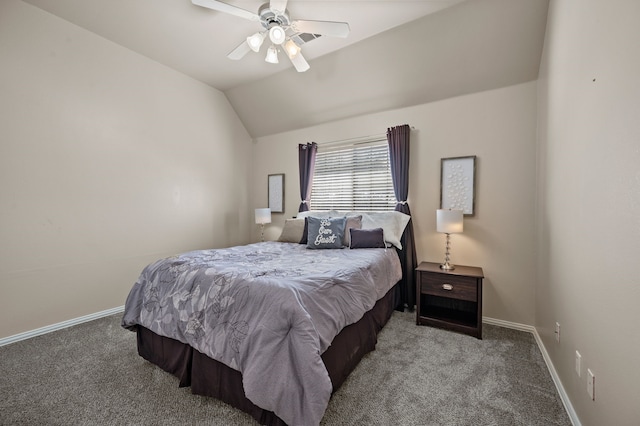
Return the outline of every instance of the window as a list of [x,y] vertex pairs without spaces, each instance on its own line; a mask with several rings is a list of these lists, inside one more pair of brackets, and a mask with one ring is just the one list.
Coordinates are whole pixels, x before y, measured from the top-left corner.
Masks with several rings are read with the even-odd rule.
[[310,210],[384,211],[395,210],[396,202],[390,168],[388,144],[386,139],[334,147],[326,149],[320,146],[317,154],[310,203]]

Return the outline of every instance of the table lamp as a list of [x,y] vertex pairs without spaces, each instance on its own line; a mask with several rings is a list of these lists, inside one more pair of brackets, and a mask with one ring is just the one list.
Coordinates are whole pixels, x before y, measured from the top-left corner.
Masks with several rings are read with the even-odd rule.
[[255,210],[255,223],[261,225],[261,241],[264,242],[264,225],[270,223],[271,223],[271,212],[270,208],[259,208]]
[[463,232],[463,210],[443,209],[437,209],[437,232],[446,234],[446,247],[445,262],[439,266],[444,270],[454,270],[455,266],[449,263],[450,257],[450,233],[459,233]]

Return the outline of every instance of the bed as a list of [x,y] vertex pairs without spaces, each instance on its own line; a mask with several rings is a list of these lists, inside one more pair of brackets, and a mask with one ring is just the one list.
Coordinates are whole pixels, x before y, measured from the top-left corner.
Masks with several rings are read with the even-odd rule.
[[398,290],[396,285],[403,275],[396,248],[309,250],[307,245],[290,242],[265,242],[222,249],[193,251],[154,262],[145,268],[127,298],[122,326],[137,333],[139,355],[179,378],[181,386],[190,386],[194,393],[216,397],[248,413],[262,424],[316,425],[320,423],[332,393],[338,388],[364,355],[375,348],[376,336],[398,304]]

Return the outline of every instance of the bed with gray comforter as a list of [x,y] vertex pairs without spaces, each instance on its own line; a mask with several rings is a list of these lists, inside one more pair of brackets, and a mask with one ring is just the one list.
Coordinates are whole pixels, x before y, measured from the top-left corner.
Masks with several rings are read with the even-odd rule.
[[324,415],[332,390],[332,384],[320,356],[344,327],[358,321],[402,276],[400,263],[395,249],[360,249],[309,250],[302,244],[265,242],[223,249],[196,251],[160,260],[146,267],[133,287],[127,299],[122,323],[123,327],[133,330],[139,325],[159,334],[189,345],[198,351],[242,373],[242,382],[246,396],[257,406],[272,411],[289,425],[318,425]]

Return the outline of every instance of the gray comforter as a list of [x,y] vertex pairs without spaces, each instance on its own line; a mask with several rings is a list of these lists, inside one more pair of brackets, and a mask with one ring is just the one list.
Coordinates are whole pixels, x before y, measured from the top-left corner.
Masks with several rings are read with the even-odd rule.
[[160,260],[145,267],[127,298],[122,326],[133,331],[138,324],[160,335],[178,340],[242,373],[245,394],[257,406],[274,412],[289,425],[318,425],[323,416],[331,394],[332,386],[321,356],[342,328],[359,320],[401,277],[401,267],[395,249],[327,250],[310,250],[299,244],[267,242],[223,249],[196,251]]

